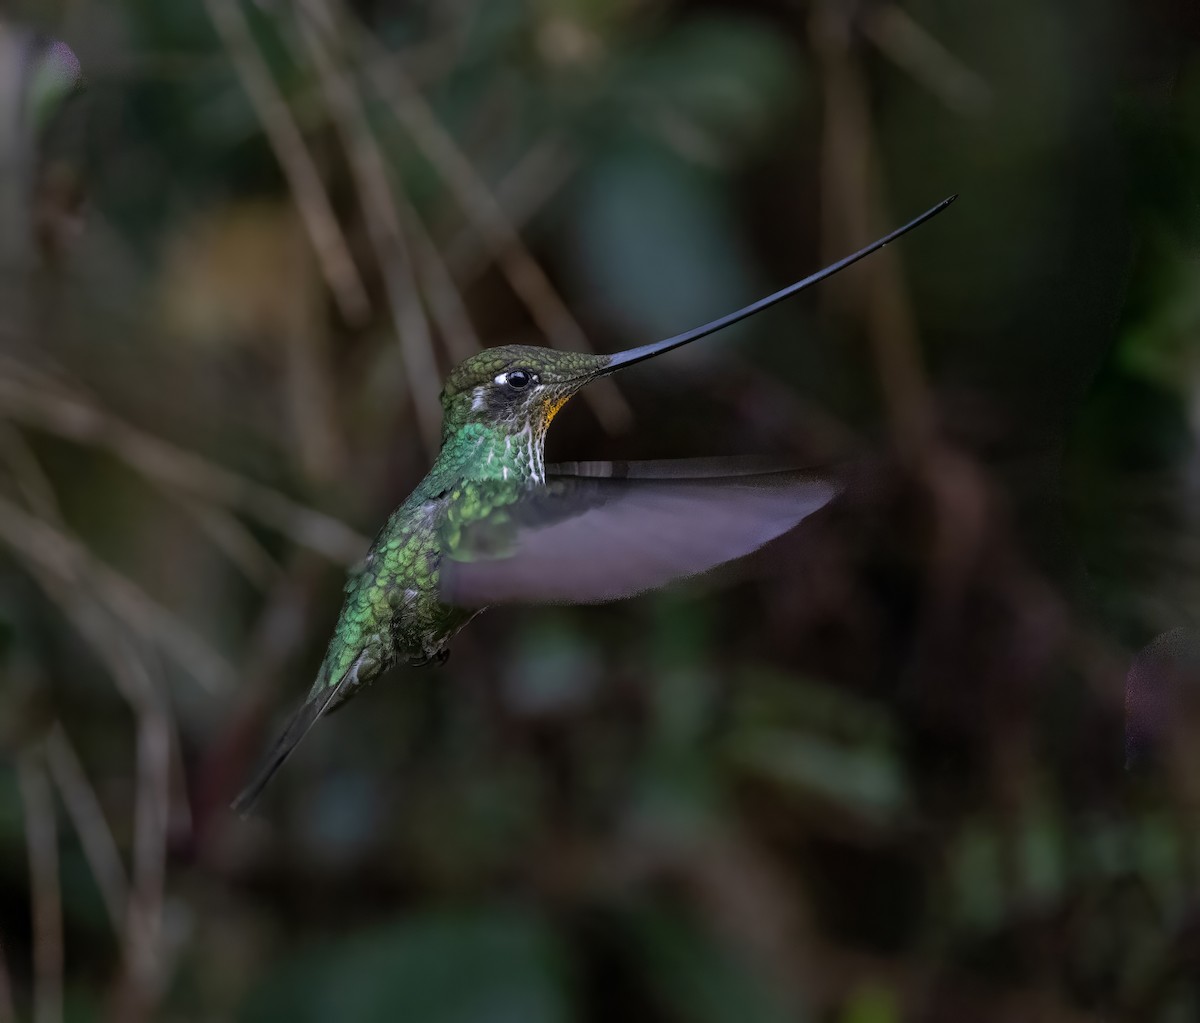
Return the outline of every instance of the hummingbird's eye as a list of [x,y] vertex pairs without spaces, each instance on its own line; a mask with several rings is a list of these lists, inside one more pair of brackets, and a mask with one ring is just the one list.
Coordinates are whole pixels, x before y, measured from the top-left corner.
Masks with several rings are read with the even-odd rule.
[[522,390],[537,381],[536,375],[525,369],[516,369],[500,374],[496,379],[496,383],[506,385],[516,390]]

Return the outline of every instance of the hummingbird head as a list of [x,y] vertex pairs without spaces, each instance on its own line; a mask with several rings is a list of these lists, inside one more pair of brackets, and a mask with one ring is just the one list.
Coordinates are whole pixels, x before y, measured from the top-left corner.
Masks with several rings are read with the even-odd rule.
[[517,345],[505,345],[484,350],[461,363],[448,375],[441,396],[443,411],[443,440],[472,422],[516,434],[528,428],[536,435],[543,434],[556,414],[579,389],[609,368],[612,357]]

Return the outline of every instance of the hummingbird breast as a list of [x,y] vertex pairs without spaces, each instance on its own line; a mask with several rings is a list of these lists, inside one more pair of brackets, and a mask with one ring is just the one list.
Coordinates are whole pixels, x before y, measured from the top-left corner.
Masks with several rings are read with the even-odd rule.
[[439,593],[442,555],[454,552],[464,527],[518,497],[525,484],[543,479],[542,432],[527,423],[514,430],[488,429],[472,423],[447,439],[434,467],[409,498],[390,515],[362,562],[349,574],[339,621],[312,692],[350,680],[338,703],[393,664],[423,664],[441,654],[452,636],[481,609],[444,604]]
[[439,655],[455,632],[473,617],[474,612],[442,604],[439,598],[439,569],[441,557],[441,526],[447,502],[444,498],[406,503],[393,514],[362,561],[348,576],[340,617],[317,680],[316,688],[337,684],[351,671],[357,676],[340,702],[385,670],[397,664],[422,664]]

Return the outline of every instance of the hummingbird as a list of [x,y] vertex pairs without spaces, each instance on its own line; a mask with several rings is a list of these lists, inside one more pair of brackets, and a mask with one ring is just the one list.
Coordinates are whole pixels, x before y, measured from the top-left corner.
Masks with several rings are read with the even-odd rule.
[[551,422],[572,396],[593,381],[669,352],[753,315],[845,269],[942,212],[957,197],[953,195],[886,236],[792,285],[690,331],[616,354],[589,354],[518,345],[492,346],[467,359],[448,374],[442,391],[443,425],[440,451],[427,475],[385,522],[363,560],[348,574],[342,610],[312,688],[232,808],[244,816],[270,779],[319,718],[339,707],[391,666],[444,663],[451,638],[486,606],[513,603],[599,603],[628,597],[708,570],[758,549],[828,503],[840,489],[834,479],[754,458],[683,459],[639,462],[544,462],[544,439]]

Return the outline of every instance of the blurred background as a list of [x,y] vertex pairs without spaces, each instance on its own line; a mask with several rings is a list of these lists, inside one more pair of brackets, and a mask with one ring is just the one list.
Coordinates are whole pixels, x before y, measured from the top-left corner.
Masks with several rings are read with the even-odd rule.
[[[260,0],[0,2],[0,1020],[756,1023],[1200,1019],[1200,716],[1183,701],[1148,756],[1125,769],[1123,682],[1132,654],[1164,630],[1200,624],[1200,10],[1185,0]],[[765,551],[725,572],[612,606],[489,611],[458,636],[445,669],[397,671],[313,732],[245,823],[226,807],[281,719],[307,691],[336,618],[345,569],[428,467],[437,442],[441,375],[480,346],[517,342],[611,352],[693,326],[813,271],[957,191],[961,200],[937,220],[818,290],[576,399],[551,431],[549,458],[660,457],[755,452],[862,466],[844,499]]]

